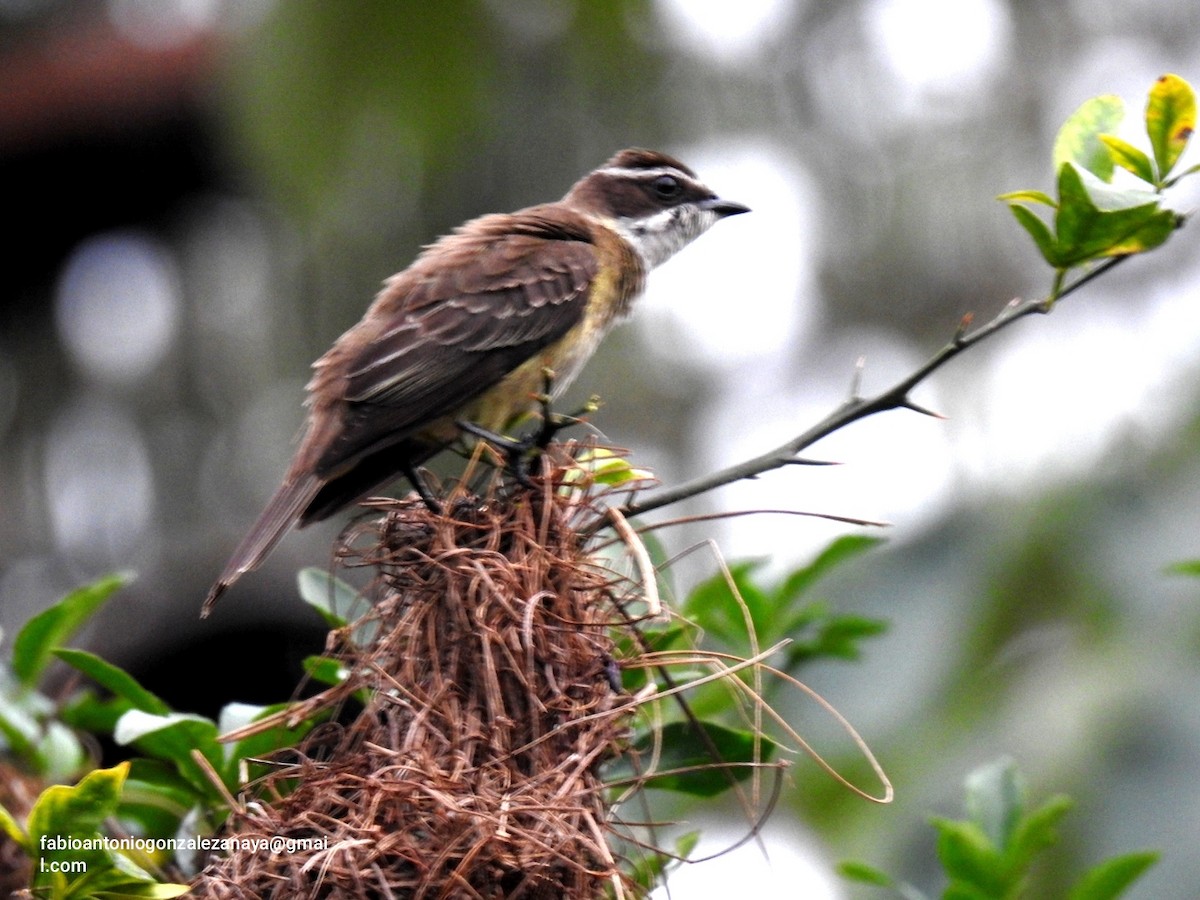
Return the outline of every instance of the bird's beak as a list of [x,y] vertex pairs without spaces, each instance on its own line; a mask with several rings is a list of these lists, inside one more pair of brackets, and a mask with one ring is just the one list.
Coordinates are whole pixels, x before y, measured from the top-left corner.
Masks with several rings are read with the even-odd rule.
[[698,205],[702,209],[714,212],[721,218],[744,213],[751,211],[749,207],[733,201],[724,200],[718,197],[713,197],[701,201]]

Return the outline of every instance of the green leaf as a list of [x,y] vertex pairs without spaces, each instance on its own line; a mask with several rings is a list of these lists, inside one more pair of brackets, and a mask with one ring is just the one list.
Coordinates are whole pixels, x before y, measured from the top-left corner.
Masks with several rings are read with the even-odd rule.
[[838,537],[825,547],[812,562],[790,574],[784,582],[779,592],[782,598],[788,602],[794,602],[810,589],[814,583],[834,569],[851,559],[885,542],[882,538],[857,534],[851,534]]
[[969,818],[982,829],[994,847],[1002,851],[1008,847],[1023,813],[1024,806],[1025,786],[1014,762],[1009,759],[1002,759],[972,771],[966,778],[966,807]]
[[1027,208],[1016,203],[1010,203],[1009,208],[1016,219],[1032,237],[1038,249],[1049,264],[1056,268],[1062,268],[1057,249],[1054,234],[1046,223]]
[[216,740],[218,734],[216,724],[208,719],[197,715],[178,713],[155,715],[134,709],[122,716],[114,732],[114,740],[121,745],[132,745],[146,755],[172,763],[184,778],[206,797],[220,799],[220,794],[211,782],[207,773],[192,757],[192,750],[198,750],[231,790],[236,790],[236,764],[226,760],[224,748]]
[[1008,854],[1011,865],[1015,868],[1027,868],[1037,854],[1058,841],[1057,826],[1073,804],[1072,800],[1064,795],[1056,795],[1023,817],[1014,829],[1008,849]]
[[[216,724],[211,720],[199,715],[173,712],[161,715],[151,714],[136,709],[130,711],[121,717],[114,732],[114,740],[121,745],[131,745],[143,740],[146,736],[175,728],[181,724],[188,723],[198,737],[210,736],[215,739],[218,734]],[[177,759],[177,753],[158,757],[171,760]]]
[[1160,208],[1155,195],[1142,192],[1114,191],[1099,185],[1087,185],[1081,170],[1071,163],[1064,163],[1059,176],[1059,192],[1060,202],[1056,217],[1057,238],[1055,248],[1059,268],[1073,266],[1099,257],[1123,255],[1147,250],[1164,242],[1178,224],[1174,213]]
[[0,736],[6,745],[5,749],[13,756],[22,760],[35,771],[43,771],[47,762],[39,753],[38,746],[42,733],[40,710],[30,709],[30,699],[42,696],[33,692],[20,697],[20,703],[0,696]]
[[[738,594],[750,618],[750,623],[758,642],[771,642],[777,634],[772,626],[777,620],[780,610],[776,595],[759,585],[752,577],[752,573],[767,561],[759,560],[751,564],[735,566],[731,568]],[[740,608],[731,595],[727,611],[734,630],[727,635],[746,635],[745,619]]]
[[1195,94],[1188,82],[1176,75],[1167,74],[1160,77],[1150,91],[1145,114],[1145,121],[1160,179],[1165,180],[1186,148],[1188,141],[1195,129],[1197,112]]
[[[648,470],[634,467],[626,457],[622,456],[607,448],[598,447],[580,454],[576,461],[581,471],[589,473],[596,483],[609,486],[654,481],[654,474]],[[567,476],[568,481],[575,480],[573,471],[568,471]]]
[[945,871],[953,883],[957,882],[986,890],[996,896],[1002,896],[1009,882],[1008,873],[1003,857],[980,826],[971,821],[958,821],[936,818],[932,821],[938,831],[937,854]]
[[1185,575],[1200,576],[1200,560],[1193,560],[1189,561],[1185,561],[1174,564],[1168,567],[1168,573]]
[[1124,102],[1116,95],[1105,95],[1087,100],[1069,117],[1060,129],[1053,148],[1053,166],[1058,172],[1065,163],[1074,163],[1091,172],[1103,181],[1111,181],[1113,173],[1113,159],[1107,148],[1099,139],[1099,134],[1115,132],[1124,115]]
[[[330,717],[329,711],[325,711],[312,718],[305,719],[292,728],[278,726],[257,732],[227,746],[228,750],[227,756],[233,761],[263,757],[283,748],[296,746],[318,723]],[[281,703],[265,706],[254,706],[247,704],[229,704],[222,711],[219,723],[220,732],[224,734],[235,729],[273,715],[291,707],[291,703]]]
[[1171,180],[1171,183],[1175,183],[1184,177],[1200,172],[1200,163],[1191,166]]
[[129,774],[124,785],[119,816],[122,822],[134,822],[138,824],[138,833],[169,838],[177,833],[181,822],[195,806],[206,799],[170,764],[161,760],[140,757],[132,760]]
[[[660,627],[646,628],[644,632],[645,645],[652,652],[660,652],[673,648],[681,648],[690,646],[690,642],[695,636],[695,629],[685,624],[672,624]],[[634,646],[635,642],[626,640],[618,645],[622,651],[618,658],[625,658],[636,653]]]
[[1152,865],[1159,859],[1159,853],[1149,851],[1141,851],[1127,854],[1109,859],[1090,869],[1072,889],[1067,900],[1115,900]]
[[685,859],[689,857],[695,849],[699,842],[701,835],[700,830],[692,830],[681,835],[676,839],[675,846],[675,855]]
[[638,855],[628,874],[634,883],[646,889],[646,894],[662,883],[668,871],[680,864],[678,860],[687,859],[699,841],[700,831],[692,831],[683,834],[676,839],[673,855],[652,851]]
[[120,588],[133,579],[130,573],[115,573],[102,577],[89,585],[76,589],[54,605],[31,618],[16,636],[13,647],[12,668],[23,687],[33,688],[50,661],[52,652],[64,643]]
[[881,887],[892,888],[896,884],[893,878],[880,870],[860,861],[842,861],[835,866],[838,874],[850,881]]
[[811,563],[794,571],[776,586],[768,588],[757,583],[756,574],[765,562],[761,560],[742,561],[728,566],[728,575],[745,606],[744,612],[723,573],[697,586],[683,603],[682,618],[694,623],[725,644],[732,644],[746,636],[746,614],[750,617],[759,644],[773,644],[785,638],[792,640],[786,659],[789,667],[819,656],[852,659],[858,657],[860,640],[885,631],[886,623],[859,616],[834,614],[822,603],[799,603],[819,579],[856,556],[882,543],[880,538],[863,535],[846,535],[836,539],[823,549]]
[[[745,616],[735,594],[723,574],[719,574],[696,586],[683,603],[683,617],[695,622],[702,628],[727,641],[746,635]],[[752,581],[751,576],[764,565],[765,560],[749,560],[729,565],[729,570],[734,586],[756,624],[759,616],[769,605],[767,594]]]
[[343,661],[335,658],[319,655],[312,655],[304,659],[302,666],[308,676],[319,683],[329,685],[336,685],[342,683],[348,675],[350,671]]
[[[787,630],[794,635],[793,642],[786,650],[787,668],[818,658],[831,658],[854,660],[861,656],[860,642],[868,638],[887,632],[888,622],[852,614],[836,615],[823,611],[815,620],[810,619],[806,624],[812,634],[802,634],[800,624]],[[823,610],[823,606],[817,605],[816,609]],[[800,623],[800,616],[793,622]]]
[[90,896],[100,900],[168,900],[185,895],[191,890],[190,886],[185,884],[134,882],[118,888],[90,892]]
[[[700,722],[709,742],[702,740],[689,722],[671,722],[661,729],[661,752],[659,758],[659,772],[650,776],[647,786],[703,797],[716,796],[729,788],[733,782],[748,779],[755,771],[750,764],[766,761],[774,754],[778,744],[761,736],[757,741],[751,732],[731,729],[711,722]],[[647,758],[654,748],[653,735],[642,735],[635,741],[634,748]],[[708,742],[717,753],[715,759]]]
[[1128,171],[1143,181],[1152,184],[1156,182],[1153,165],[1149,157],[1143,151],[1114,135],[1106,134],[1100,134],[1099,139],[1108,148],[1115,164]]
[[116,666],[89,652],[72,649],[59,649],[54,651],[56,656],[117,696],[126,700],[137,710],[158,715],[165,715],[171,711],[167,703],[140,685],[135,678]]
[[[950,884],[942,894],[942,900],[998,900],[1002,895],[998,894],[987,888],[980,888],[970,884],[956,882]],[[1010,895],[1007,893],[1003,895],[1003,900],[1007,900]]]
[[301,598],[320,614],[330,629],[337,629],[356,621],[371,610],[371,604],[353,586],[318,567],[306,567],[297,574],[297,584]]
[[1057,206],[1057,202],[1045,192],[1031,189],[1025,189],[997,195],[996,199],[1009,203],[1021,203],[1030,202],[1043,204],[1053,208]]
[[124,697],[101,698],[92,689],[84,689],[74,696],[60,709],[60,718],[64,723],[77,730],[100,734],[110,734],[119,718],[134,705]]
[[1145,252],[1164,243],[1177,228],[1183,223],[1183,219],[1170,210],[1160,209],[1141,226],[1132,231],[1122,240],[1110,246],[1102,255],[1107,256],[1122,256]]
[[66,725],[58,721],[50,721],[46,725],[41,739],[38,743],[38,754],[41,765],[38,773],[52,781],[69,780],[91,766],[88,753],[77,735]]

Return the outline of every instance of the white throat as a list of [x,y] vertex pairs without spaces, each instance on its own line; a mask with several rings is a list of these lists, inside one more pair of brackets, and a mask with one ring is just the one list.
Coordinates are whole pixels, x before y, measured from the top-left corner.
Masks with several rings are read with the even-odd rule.
[[639,253],[647,269],[660,265],[711,227],[721,217],[715,211],[701,208],[689,203],[663,210],[645,218],[634,218],[624,217],[611,220],[613,226]]

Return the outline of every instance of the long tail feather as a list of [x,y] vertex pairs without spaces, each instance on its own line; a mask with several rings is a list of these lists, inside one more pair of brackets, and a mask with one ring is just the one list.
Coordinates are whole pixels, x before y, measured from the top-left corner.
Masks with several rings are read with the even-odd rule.
[[285,480],[252,527],[234,551],[219,578],[210,589],[202,608],[201,618],[207,617],[218,599],[242,575],[255,569],[286,533],[300,518],[303,512],[320,490],[324,482],[315,476],[307,475],[295,480]]

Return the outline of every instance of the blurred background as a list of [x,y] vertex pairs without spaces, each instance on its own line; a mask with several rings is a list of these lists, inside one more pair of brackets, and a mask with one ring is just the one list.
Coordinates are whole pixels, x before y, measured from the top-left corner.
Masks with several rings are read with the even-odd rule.
[[[297,568],[327,563],[336,523],[293,535],[201,625],[196,616],[208,584],[281,477],[300,425],[308,364],[360,316],[382,279],[409,263],[420,246],[467,218],[553,199],[622,146],[652,146],[681,156],[721,195],[752,206],[653,275],[635,321],[612,336],[573,391],[605,398],[595,426],[670,484],[768,449],[812,424],[846,397],[860,356],[868,393],[898,380],[950,338],[964,312],[986,320],[1012,297],[1044,293],[1050,274],[995,194],[1051,186],[1050,150],[1056,128],[1079,103],[1102,92],[1124,96],[1136,135],[1147,89],[1163,71],[1200,83],[1200,8],[1190,0],[1115,0],[1106,4],[1004,0],[688,0],[287,3],[268,0],[0,0],[0,191],[10,224],[0,316],[0,625],[7,633],[72,587],[113,568],[139,574],[84,641],[183,709],[211,714],[226,701],[268,702],[286,697],[323,636],[294,594]],[[898,800],[886,808],[857,800],[801,759],[770,828],[770,863],[753,848],[678,872],[674,895],[857,897],[831,874],[834,860],[857,855],[936,892],[929,814],[960,816],[962,778],[977,765],[1011,754],[1029,775],[1036,798],[1064,790],[1077,798],[1045,888],[1112,853],[1159,847],[1165,856],[1129,897],[1195,897],[1200,880],[1200,587],[1167,567],[1200,556],[1200,261],[1194,225],[1058,307],[993,339],[938,373],[916,396],[948,421],[895,412],[852,426],[812,451],[843,466],[781,470],[706,497],[687,511],[786,507],[891,521],[887,544],[826,581],[821,594],[838,609],[885,617],[893,624],[857,664],[819,664],[799,673],[857,726],[894,779]],[[770,557],[773,573],[801,565],[846,526],[763,515],[664,533],[672,553],[711,537],[725,558]],[[789,719],[847,772],[862,771],[814,707],[797,704]],[[713,851],[743,835],[737,812],[686,812]],[[678,590],[716,569],[709,548],[677,567]],[[1175,206],[1194,209],[1198,192],[1185,187]]]

